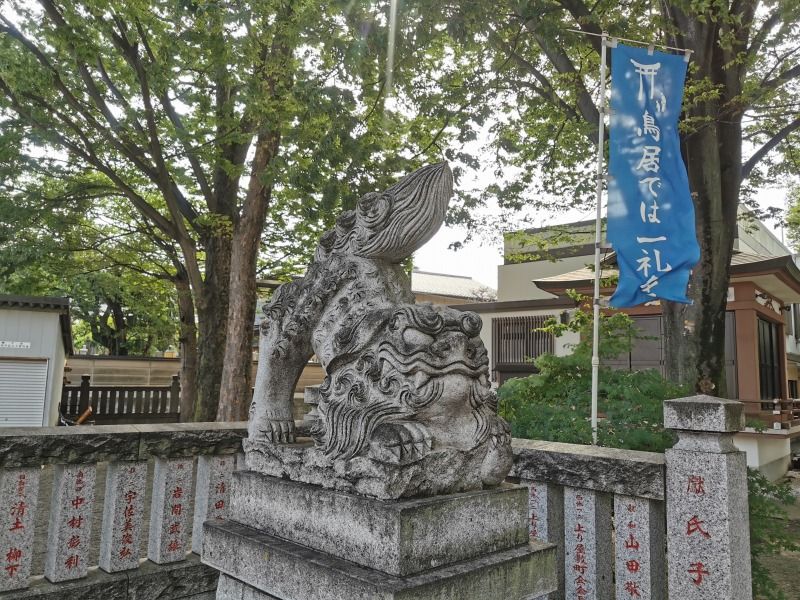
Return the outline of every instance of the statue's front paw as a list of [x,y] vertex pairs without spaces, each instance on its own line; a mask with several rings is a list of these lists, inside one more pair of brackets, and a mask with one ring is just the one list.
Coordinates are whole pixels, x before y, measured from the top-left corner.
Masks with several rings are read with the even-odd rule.
[[268,429],[263,431],[265,439],[273,443],[295,443],[295,424],[293,420],[289,419],[268,419]]
[[370,442],[369,457],[377,461],[390,464],[409,464],[421,459],[431,451],[432,445],[432,438],[429,432],[423,425],[413,422],[399,422],[380,425],[375,431]]

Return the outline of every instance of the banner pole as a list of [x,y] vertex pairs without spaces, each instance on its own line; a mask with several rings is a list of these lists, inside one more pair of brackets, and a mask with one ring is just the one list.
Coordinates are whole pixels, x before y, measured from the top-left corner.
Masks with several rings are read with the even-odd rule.
[[600,95],[598,103],[598,113],[599,117],[597,155],[596,188],[596,223],[595,240],[594,273],[593,314],[593,333],[591,365],[592,369],[591,408],[592,443],[596,445],[598,441],[598,408],[599,368],[600,362],[599,351],[600,293],[600,271],[602,228],[602,207],[605,129],[606,101],[606,73],[607,33],[603,31],[601,43],[600,70]]

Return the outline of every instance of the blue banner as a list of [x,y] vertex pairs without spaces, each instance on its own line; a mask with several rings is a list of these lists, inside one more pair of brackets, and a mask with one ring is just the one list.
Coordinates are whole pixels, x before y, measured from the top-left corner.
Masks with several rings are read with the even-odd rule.
[[657,299],[689,303],[686,293],[690,271],[699,259],[700,253],[696,238],[694,210],[684,163],[681,156],[677,126],[680,114],[687,64],[683,56],[656,52],[649,54],[647,49],[619,45],[612,49],[610,143],[607,236],[616,253],[619,267],[619,282],[610,302],[613,307],[630,307]]

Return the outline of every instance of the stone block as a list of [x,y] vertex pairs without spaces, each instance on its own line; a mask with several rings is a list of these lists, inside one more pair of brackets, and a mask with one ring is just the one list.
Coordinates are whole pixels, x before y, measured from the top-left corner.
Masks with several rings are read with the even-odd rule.
[[603,447],[515,438],[512,442],[514,462],[509,476],[531,481],[543,481],[559,485],[662,500],[664,499],[664,454]]
[[84,577],[87,573],[91,539],[92,519],[96,479],[96,465],[56,465],[54,468],[52,497],[44,575],[50,581],[55,583]]
[[563,487],[547,483],[522,481],[522,484],[527,486],[529,490],[528,515],[529,529],[529,535],[531,539],[555,544],[557,551],[557,562],[556,560],[558,589],[548,595],[539,597],[535,600],[564,600],[564,565],[565,561],[564,542],[564,510]]
[[617,599],[638,598],[642,600],[666,600],[664,518],[664,510],[662,502],[627,496],[615,496],[614,501],[616,560],[616,583]]
[[90,568],[84,579],[53,584],[42,578],[34,578],[29,589],[12,594],[14,600],[213,600],[218,576],[218,571],[200,563],[199,557],[189,554],[186,561],[164,565],[157,565],[149,561],[143,561],[137,570],[112,573],[108,573],[98,568]]
[[140,433],[133,425],[107,425],[87,427],[41,427],[3,428],[0,432],[0,467],[36,467],[46,464],[95,464],[102,461],[113,460],[137,460]]
[[526,509],[527,489],[521,486],[504,485],[500,488],[419,499],[384,501],[245,471],[234,474],[236,492],[233,496],[231,514],[236,521],[256,529],[367,567],[396,575],[406,575],[520,545],[527,541]]
[[140,425],[135,426],[140,433],[139,460],[146,460],[152,457],[181,457],[190,459],[195,456],[208,455],[231,454],[242,451],[242,439],[247,436],[247,423],[183,423]]
[[0,505],[5,508],[0,513],[0,571],[0,592],[20,589],[28,587],[33,555],[33,546],[39,483],[41,467],[33,468],[0,469]]
[[232,481],[232,475],[235,467],[236,455],[221,455],[219,456],[199,456],[197,464],[196,487],[192,534],[192,551],[198,554],[202,551],[203,523],[208,519],[225,519],[229,513],[229,504]]
[[613,551],[611,499],[609,495],[581,488],[565,487],[564,492],[565,562],[565,593],[567,598],[579,600],[607,600],[613,597]]
[[221,574],[218,581],[216,600],[281,600],[281,599],[261,591],[234,578]]
[[668,467],[667,492],[667,517],[668,585],[669,597],[684,600],[706,600],[710,598],[724,598],[728,600],[748,600],[752,599],[748,505],[745,453],[734,450],[716,453],[672,448],[665,453]]
[[145,491],[148,463],[143,461],[109,462],[106,475],[105,498],[99,556],[99,567],[108,573],[138,568],[139,562],[143,527]]
[[188,458],[168,459],[157,458],[155,462],[149,532],[148,558],[159,565],[186,559],[189,517],[192,507],[193,460]]
[[555,590],[555,549],[552,545],[535,542],[409,576],[398,577],[354,564],[297,544],[268,535],[232,521],[206,521],[202,561],[226,575],[268,594],[286,600],[485,600],[490,599],[519,600],[532,598]]
[[723,433],[743,430],[745,421],[743,404],[736,401],[718,398],[702,394],[694,396],[676,399],[669,399],[664,402],[664,424],[666,428],[677,430],[712,432]]

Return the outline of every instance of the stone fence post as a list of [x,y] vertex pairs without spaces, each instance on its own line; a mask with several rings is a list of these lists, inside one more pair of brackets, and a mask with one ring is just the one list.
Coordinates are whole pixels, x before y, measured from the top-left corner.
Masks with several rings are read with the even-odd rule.
[[667,401],[664,408],[665,427],[677,431],[678,443],[665,453],[667,476],[666,482],[668,577],[669,597],[682,600],[752,600],[747,478],[745,454],[737,450],[733,443],[733,434],[744,427],[743,405],[739,402],[701,395]]

